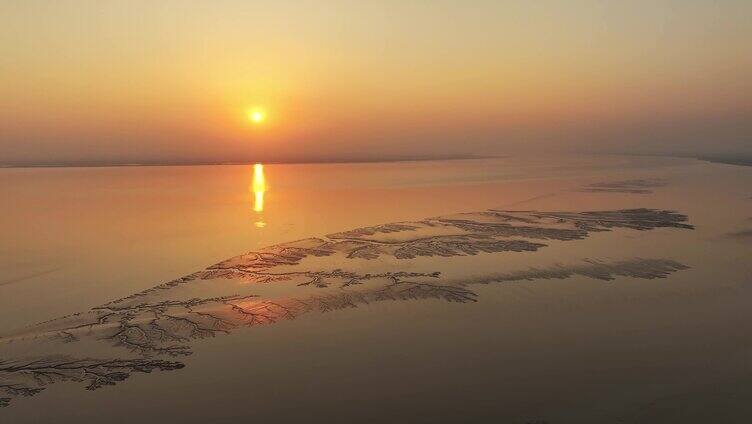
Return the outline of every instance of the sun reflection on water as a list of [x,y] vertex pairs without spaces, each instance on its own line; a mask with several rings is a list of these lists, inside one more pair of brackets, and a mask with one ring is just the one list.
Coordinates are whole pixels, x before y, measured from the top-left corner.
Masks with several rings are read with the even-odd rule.
[[255,223],[256,227],[262,228],[266,225],[262,215],[264,208],[264,195],[266,191],[266,185],[263,164],[258,163],[253,165],[253,177],[252,184],[250,188],[253,194],[252,199],[253,207],[253,211],[259,214],[258,221]]

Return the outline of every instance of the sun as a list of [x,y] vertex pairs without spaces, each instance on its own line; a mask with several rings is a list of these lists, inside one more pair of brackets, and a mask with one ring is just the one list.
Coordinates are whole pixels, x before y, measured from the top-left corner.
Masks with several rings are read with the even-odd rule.
[[263,110],[256,108],[252,109],[247,112],[247,116],[250,122],[257,124],[263,123],[266,119],[266,114]]

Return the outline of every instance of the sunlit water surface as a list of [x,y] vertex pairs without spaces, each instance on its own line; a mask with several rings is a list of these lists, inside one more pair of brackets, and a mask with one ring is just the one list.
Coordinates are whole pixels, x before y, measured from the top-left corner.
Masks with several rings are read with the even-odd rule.
[[[688,216],[694,230],[619,231],[593,234],[588,240],[552,245],[541,252],[488,255],[488,266],[506,270],[592,259],[664,257],[691,267],[656,281],[622,277],[610,282],[579,278],[482,285],[478,303],[449,303],[438,300],[382,302],[255,328],[199,342],[186,368],[163,375],[138,375],[115,387],[89,392],[61,384],[0,410],[1,422],[83,422],[106,421],[225,422],[262,419],[349,422],[376,420],[391,422],[443,421],[562,422],[713,422],[726,418],[735,423],[752,412],[741,399],[752,394],[751,294],[752,228],[752,168],[668,158],[593,156],[560,158],[506,158],[462,161],[362,164],[10,169],[0,169],[0,195],[3,200],[0,247],[0,333],[87,309],[198,270],[232,256],[273,244],[378,224],[489,209],[557,211],[608,210],[643,207],[675,210]],[[582,190],[593,184],[633,180],[662,182],[639,193]]]

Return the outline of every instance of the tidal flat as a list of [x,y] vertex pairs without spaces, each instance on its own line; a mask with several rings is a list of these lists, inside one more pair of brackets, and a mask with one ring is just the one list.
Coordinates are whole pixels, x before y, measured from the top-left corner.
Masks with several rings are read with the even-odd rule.
[[[27,169],[1,169],[0,190],[15,207],[5,213],[0,272],[0,418],[9,422],[127,422],[159,419],[168,422],[229,422],[251,419],[328,422],[650,422],[744,422],[752,361],[748,319],[751,246],[737,236],[752,214],[748,193],[752,168],[675,158],[599,156],[552,158],[506,158],[367,164]],[[690,406],[700,401],[707,406],[699,413]]]

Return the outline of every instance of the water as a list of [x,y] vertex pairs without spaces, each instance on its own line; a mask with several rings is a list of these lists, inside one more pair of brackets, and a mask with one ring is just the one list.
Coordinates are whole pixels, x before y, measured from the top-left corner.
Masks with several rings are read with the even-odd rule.
[[[652,208],[673,210],[687,216],[695,230],[662,228],[642,232],[619,228],[575,241],[546,241],[547,247],[533,252],[482,253],[471,257],[438,257],[368,262],[380,270],[408,269],[412,272],[440,268],[445,276],[466,281],[484,274],[581,265],[587,259],[608,263],[639,259],[667,258],[690,268],[670,272],[664,280],[618,275],[610,283],[578,274],[565,279],[533,279],[472,286],[478,302],[450,303],[437,299],[379,302],[247,329],[195,342],[182,370],[133,375],[126,382],[89,393],[75,383],[54,384],[34,397],[16,399],[0,412],[14,422],[70,422],[156,420],[194,422],[268,418],[283,421],[313,417],[319,421],[350,422],[370,417],[384,421],[454,421],[643,422],[741,420],[748,412],[743,402],[734,400],[749,380],[752,368],[747,317],[752,241],[743,235],[752,225],[752,168],[680,159],[611,156],[607,157],[529,158],[371,164],[21,169],[0,169],[0,194],[6,200],[0,230],[0,333],[11,334],[28,325],[82,311],[197,271],[227,258],[270,245],[372,225],[490,209],[541,211],[571,211]],[[210,280],[208,291],[233,288],[234,281]],[[299,289],[282,285],[268,287],[277,297]],[[64,348],[74,353],[95,352],[74,343]],[[312,257],[300,265],[312,269],[322,266]],[[349,266],[347,261],[326,266]]]

